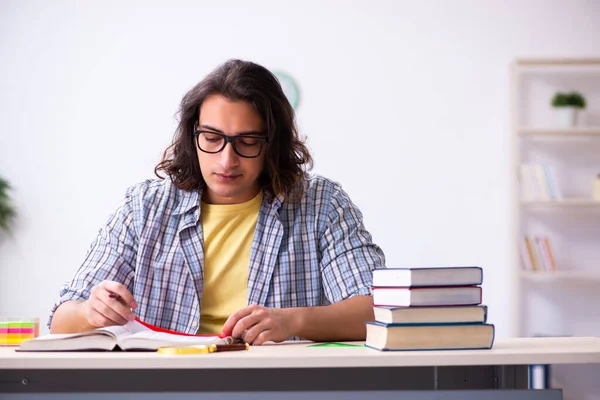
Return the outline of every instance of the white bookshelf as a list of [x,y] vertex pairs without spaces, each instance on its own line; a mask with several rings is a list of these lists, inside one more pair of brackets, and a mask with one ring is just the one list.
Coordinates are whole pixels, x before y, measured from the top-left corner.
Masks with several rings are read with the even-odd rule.
[[[561,146],[566,145],[574,149],[583,146],[592,146],[600,151],[600,127],[583,127],[572,129],[548,128],[532,128],[522,127],[516,130],[518,140],[522,142],[531,143],[538,143],[542,145],[555,146],[559,145]],[[600,80],[600,75],[597,79]]]
[[522,206],[534,209],[535,208],[570,209],[576,209],[587,208],[596,209],[600,212],[600,201],[591,199],[583,198],[568,198],[570,199],[552,200],[521,200],[520,203]]
[[[521,337],[534,336],[600,336],[600,227],[600,202],[592,198],[594,177],[600,173],[600,58],[578,59],[555,58],[551,59],[518,59],[511,65],[511,91],[510,95],[511,121],[511,161],[514,186],[511,192],[512,222],[511,253],[513,262],[510,267],[512,288],[513,335]],[[580,123],[574,127],[560,127],[551,104],[552,95],[557,92],[577,91],[585,96],[587,107]],[[595,382],[578,379],[580,370],[553,368],[554,381],[551,375],[551,386],[563,388],[565,400],[583,398],[589,393]],[[530,237],[530,244],[542,249],[537,255],[553,267],[536,270],[523,269],[520,253],[524,249],[520,242],[526,234]],[[600,376],[600,368],[590,367],[586,376]],[[545,239],[548,239],[553,257],[546,251]]]
[[581,127],[568,129],[560,128],[531,128],[523,127],[519,128],[518,132],[521,137],[534,138],[555,138],[568,139],[576,137],[579,138],[583,137],[586,138],[600,139],[600,126],[598,127]]
[[521,271],[520,273],[522,278],[531,282],[550,283],[556,283],[569,282],[579,284],[589,284],[596,285],[600,283],[600,272],[576,271],[565,271],[543,272],[539,272]]
[[[600,171],[600,58],[578,59],[518,59],[512,64],[511,111],[512,162],[514,174],[512,241],[513,266],[511,275],[514,286],[514,336],[528,336],[543,334],[558,334],[600,336],[600,308],[590,304],[600,304],[600,201],[592,199],[593,180]],[[551,97],[558,91],[564,92],[577,91],[584,95],[587,105],[583,118],[575,127],[563,127],[558,124],[554,110],[551,106]],[[518,243],[526,235],[530,236],[530,246],[539,246],[538,261],[549,263],[551,256],[540,243],[547,239],[554,259],[555,271],[547,267],[533,271],[523,270],[520,252],[525,249]],[[581,324],[582,318],[597,322]],[[579,307],[579,312],[573,314],[572,307]],[[522,171],[522,165],[527,165],[528,171]]]

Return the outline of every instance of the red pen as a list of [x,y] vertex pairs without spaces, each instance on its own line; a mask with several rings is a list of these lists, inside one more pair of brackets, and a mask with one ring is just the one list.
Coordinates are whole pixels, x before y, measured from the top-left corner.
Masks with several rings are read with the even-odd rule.
[[[145,327],[153,331],[166,333],[183,336],[202,336],[211,337],[218,336],[219,338],[223,338],[227,336],[221,335],[207,334],[193,334],[180,332],[167,329],[152,325],[143,321],[136,316],[135,317],[135,321],[136,321]],[[124,303],[124,300],[118,295],[114,293],[110,293],[109,296],[110,298],[117,299]]]
[[[128,305],[122,298],[120,295],[114,293],[110,293],[109,296],[109,298],[115,299],[119,301],[125,305]],[[130,306],[130,310],[132,310],[133,312],[133,310]]]

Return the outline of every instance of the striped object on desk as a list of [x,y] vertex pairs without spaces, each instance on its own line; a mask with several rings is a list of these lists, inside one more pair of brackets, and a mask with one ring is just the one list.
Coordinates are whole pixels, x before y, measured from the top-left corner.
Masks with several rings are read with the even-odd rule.
[[0,317],[0,346],[19,346],[24,340],[32,339],[39,335],[39,319],[36,318],[32,319],[17,319],[2,317]]

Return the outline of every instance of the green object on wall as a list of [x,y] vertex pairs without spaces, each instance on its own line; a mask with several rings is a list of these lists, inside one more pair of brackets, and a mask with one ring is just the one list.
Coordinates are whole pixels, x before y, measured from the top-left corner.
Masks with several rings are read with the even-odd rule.
[[299,86],[296,81],[292,76],[285,72],[277,70],[278,71],[273,71],[273,73],[279,81],[282,87],[284,93],[288,99],[295,111],[297,109],[300,103],[300,93]]

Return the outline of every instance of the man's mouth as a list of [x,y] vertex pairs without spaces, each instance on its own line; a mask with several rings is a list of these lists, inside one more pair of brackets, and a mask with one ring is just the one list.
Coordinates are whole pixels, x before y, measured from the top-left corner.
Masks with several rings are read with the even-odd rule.
[[219,179],[225,181],[232,181],[241,176],[240,174],[228,174],[218,173],[216,174],[218,178]]

